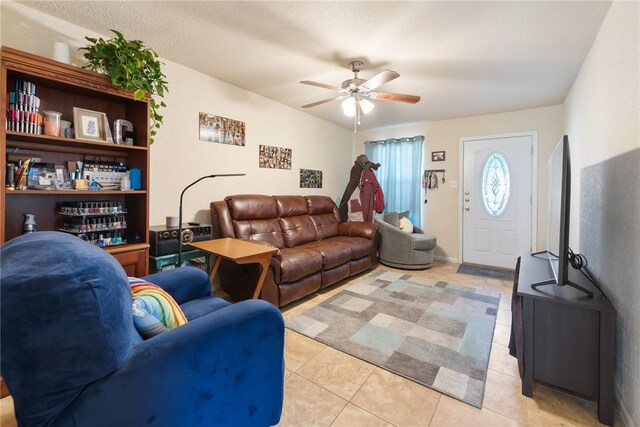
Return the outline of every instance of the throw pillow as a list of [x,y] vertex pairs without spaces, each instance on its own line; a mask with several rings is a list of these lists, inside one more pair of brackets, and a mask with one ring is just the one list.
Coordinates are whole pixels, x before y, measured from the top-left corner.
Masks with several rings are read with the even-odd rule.
[[406,218],[408,219],[409,217],[409,211],[406,211],[398,213],[399,219]]
[[400,220],[399,216],[397,212],[388,212],[384,214],[383,219],[385,222],[397,228],[400,228]]
[[134,326],[143,339],[147,339],[167,330],[163,323],[148,311],[148,307],[138,298],[134,298],[132,305]]
[[408,218],[404,217],[400,219],[400,229],[403,231],[411,234],[413,231],[414,226],[413,225]]
[[180,307],[170,295],[158,286],[140,279],[130,277],[129,279],[133,300],[133,318],[135,327],[143,338],[146,339],[156,335],[168,329],[172,329],[188,322]]

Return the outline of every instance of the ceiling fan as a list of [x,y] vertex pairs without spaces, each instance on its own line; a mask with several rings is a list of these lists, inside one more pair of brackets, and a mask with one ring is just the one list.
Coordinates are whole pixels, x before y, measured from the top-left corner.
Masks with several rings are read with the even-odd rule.
[[360,117],[367,114],[374,108],[374,104],[369,100],[376,100],[376,99],[414,104],[420,101],[420,96],[373,91],[386,83],[401,76],[397,72],[390,70],[385,70],[376,75],[368,80],[359,78],[358,75],[364,65],[362,61],[355,60],[350,62],[350,67],[355,77],[342,82],[342,87],[310,81],[302,81],[299,83],[333,90],[339,95],[304,105],[300,108],[308,108],[338,100],[342,100],[342,107],[344,114],[350,117],[354,117],[354,132],[356,127],[360,122]]

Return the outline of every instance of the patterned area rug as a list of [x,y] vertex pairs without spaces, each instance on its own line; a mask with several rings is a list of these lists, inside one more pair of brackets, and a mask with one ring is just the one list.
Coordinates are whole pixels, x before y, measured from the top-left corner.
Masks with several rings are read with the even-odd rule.
[[466,264],[462,264],[457,268],[457,273],[467,274],[504,280],[514,280],[514,271],[506,270],[498,268],[479,266]]
[[499,293],[400,273],[382,270],[359,281],[287,322],[288,328],[352,355],[480,408],[482,404],[487,369],[500,297]]

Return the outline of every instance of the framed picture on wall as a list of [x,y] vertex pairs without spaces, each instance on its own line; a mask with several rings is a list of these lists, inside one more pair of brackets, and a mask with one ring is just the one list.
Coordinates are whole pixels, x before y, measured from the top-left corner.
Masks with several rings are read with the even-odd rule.
[[292,169],[292,150],[293,149],[273,146],[259,145],[259,168],[284,169]]
[[322,188],[322,171],[318,170],[304,169],[300,169],[300,188]]
[[240,121],[227,118],[206,113],[199,112],[199,140],[226,144],[231,145],[242,146],[246,146],[245,135],[245,123]]
[[432,158],[432,162],[445,161],[446,155],[445,151],[435,151],[431,153]]

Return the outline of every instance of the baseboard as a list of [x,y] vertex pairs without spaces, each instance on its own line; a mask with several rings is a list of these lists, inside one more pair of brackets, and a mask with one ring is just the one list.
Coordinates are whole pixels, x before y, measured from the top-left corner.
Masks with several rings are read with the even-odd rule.
[[435,255],[434,258],[436,260],[454,263],[460,263],[459,259],[454,257],[450,257],[442,256]]
[[614,387],[614,391],[616,399],[615,409],[618,413],[625,427],[633,427],[634,425],[632,421],[631,416],[627,410],[621,398],[621,392],[617,382]]

